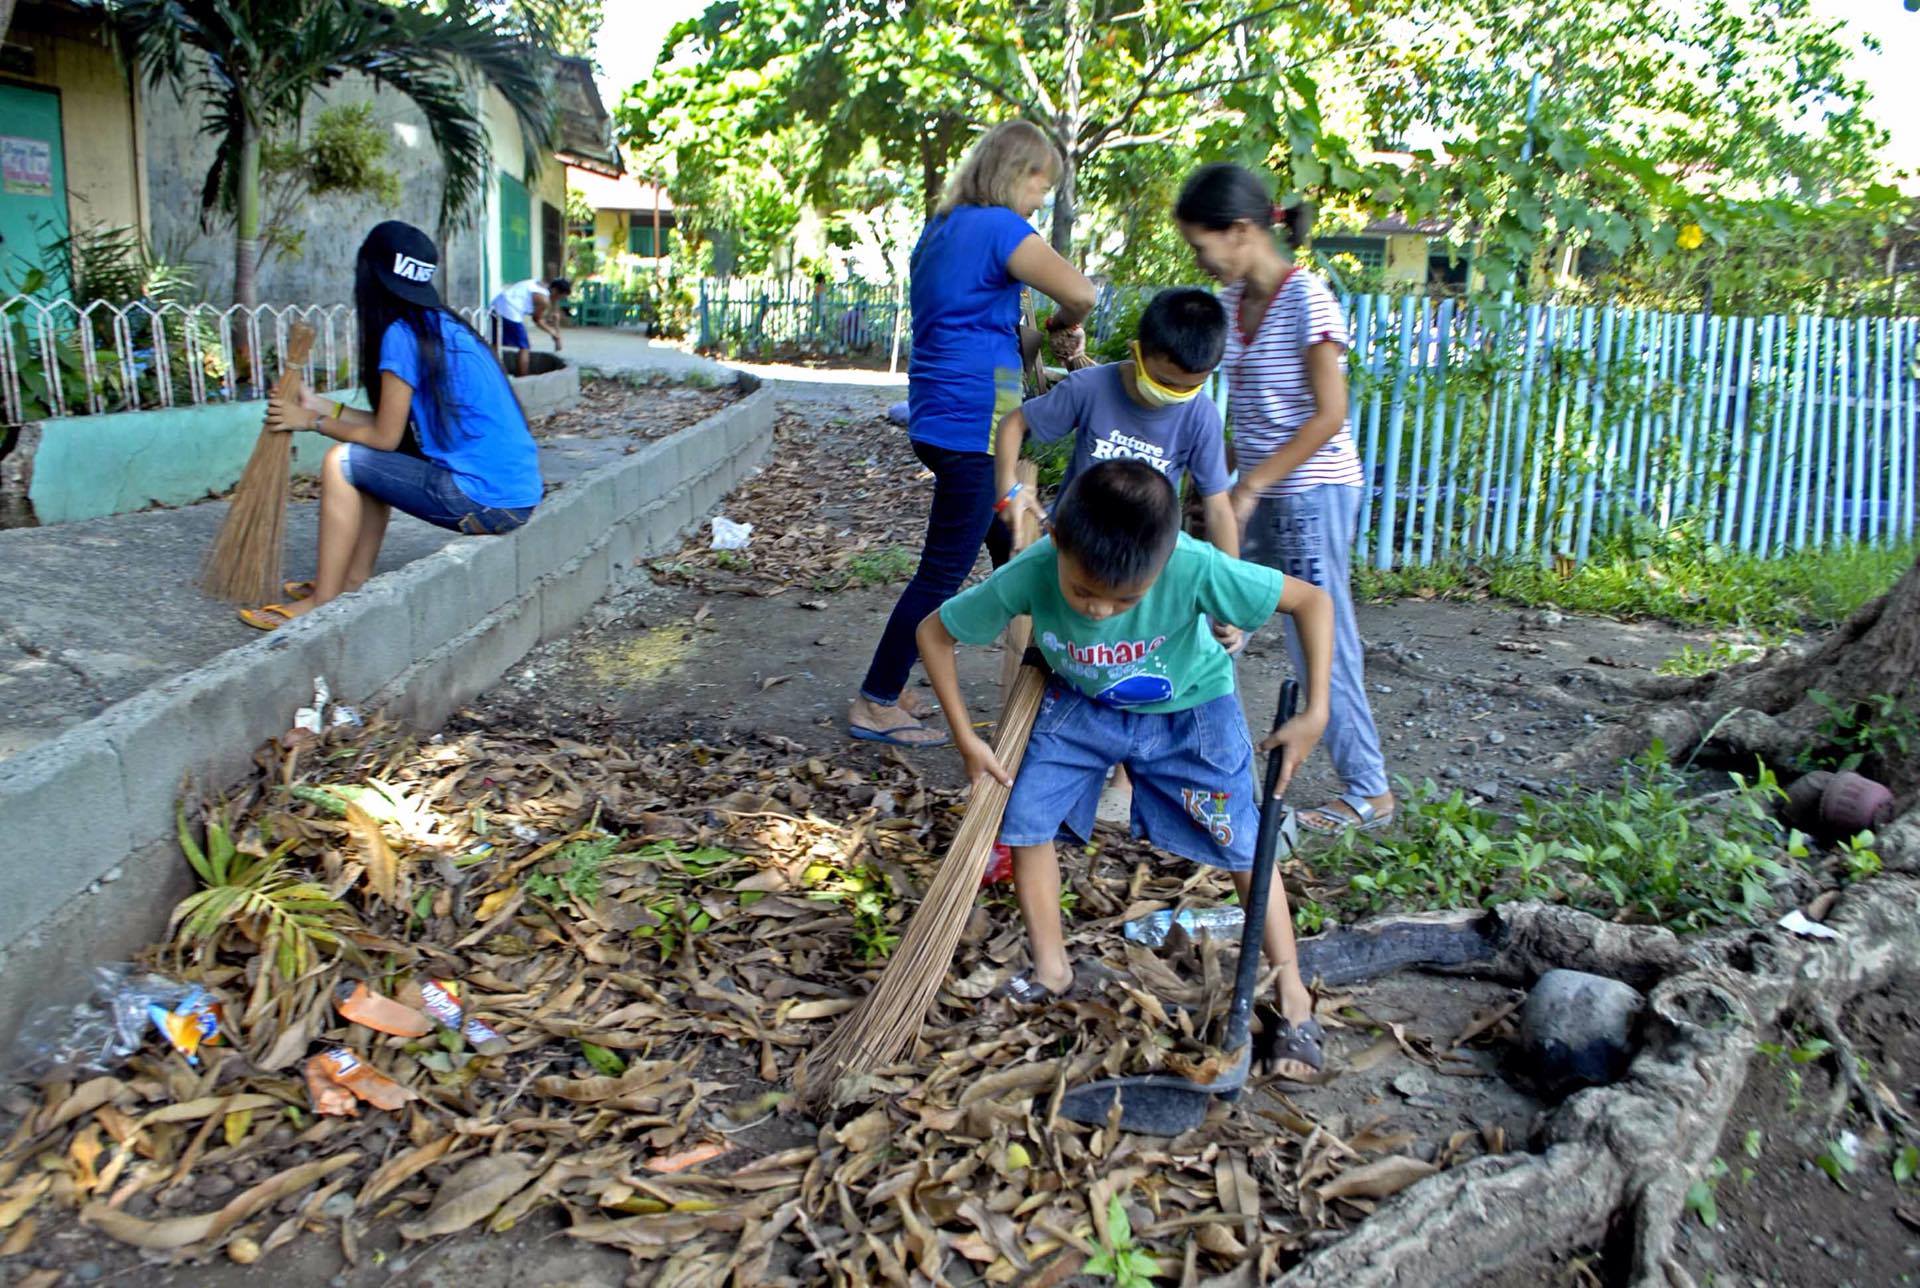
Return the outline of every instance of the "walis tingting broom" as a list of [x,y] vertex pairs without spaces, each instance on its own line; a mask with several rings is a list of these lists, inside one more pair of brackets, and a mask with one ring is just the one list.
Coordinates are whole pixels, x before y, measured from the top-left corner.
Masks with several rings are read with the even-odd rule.
[[[795,1070],[794,1085],[802,1101],[819,1104],[832,1097],[842,1079],[868,1073],[895,1062],[910,1050],[923,1026],[927,1012],[947,974],[991,860],[1010,790],[989,776],[975,785],[959,828],[933,880],[872,992],[840,1021],[830,1037]],[[1038,650],[1028,646],[1031,622],[1023,616],[1010,625],[1007,640],[1009,666],[994,755],[1010,775],[1017,775],[1042,701],[1049,672]],[[1029,514],[1022,513],[1015,531],[1014,546],[1022,550],[1038,537]],[[1018,476],[1024,489],[1038,488],[1037,468],[1022,461]]]
[[[292,434],[262,429],[236,486],[227,516],[203,563],[199,584],[211,596],[233,603],[265,603],[281,596],[281,570],[290,487]],[[301,322],[290,329],[281,373],[274,386],[275,396],[290,396],[297,388],[315,338],[314,327]]]

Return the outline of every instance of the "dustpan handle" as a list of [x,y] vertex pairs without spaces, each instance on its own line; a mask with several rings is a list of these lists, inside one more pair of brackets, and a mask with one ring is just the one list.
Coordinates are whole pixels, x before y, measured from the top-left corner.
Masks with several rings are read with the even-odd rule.
[[[1286,811],[1276,795],[1283,766],[1284,749],[1276,747],[1269,753],[1263,783],[1260,818],[1247,903],[1244,912],[1242,940],[1224,1047],[1231,1054],[1248,1045],[1254,989],[1258,978],[1264,928],[1280,835]],[[1277,729],[1294,715],[1298,692],[1297,682],[1290,678],[1281,684],[1273,728]]]

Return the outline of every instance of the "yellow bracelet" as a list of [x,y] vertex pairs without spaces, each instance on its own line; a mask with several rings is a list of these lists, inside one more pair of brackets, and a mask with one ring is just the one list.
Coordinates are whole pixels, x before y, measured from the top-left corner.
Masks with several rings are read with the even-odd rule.
[[334,400],[332,404],[334,408],[332,418],[337,422],[343,420],[344,412],[344,404],[338,400]]

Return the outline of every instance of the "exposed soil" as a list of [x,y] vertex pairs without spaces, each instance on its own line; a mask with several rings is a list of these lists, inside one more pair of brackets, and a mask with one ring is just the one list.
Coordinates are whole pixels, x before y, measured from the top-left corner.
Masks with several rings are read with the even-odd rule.
[[[1763,1052],[1755,1060],[1718,1152],[1728,1171],[1713,1187],[1719,1225],[1710,1229],[1697,1213],[1683,1225],[1679,1247],[1700,1283],[1720,1285],[1775,1284],[1890,1285],[1920,1283],[1920,1177],[1905,1186],[1895,1181],[1891,1165],[1900,1143],[1891,1141],[1851,1104],[1836,1117],[1832,1058],[1801,1061],[1813,1031],[1773,1035],[1782,1053]],[[1885,1089],[1902,1113],[1913,1114],[1920,1083],[1920,987],[1911,978],[1896,990],[1866,995],[1843,1013],[1843,1026],[1871,1067],[1870,1080]],[[1858,1168],[1835,1180],[1815,1162],[1822,1155],[1842,1157],[1851,1138]]]

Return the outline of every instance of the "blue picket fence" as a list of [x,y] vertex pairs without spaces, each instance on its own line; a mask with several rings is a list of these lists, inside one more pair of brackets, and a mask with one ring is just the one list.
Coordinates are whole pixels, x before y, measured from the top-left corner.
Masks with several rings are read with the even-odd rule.
[[1363,552],[1379,569],[1461,557],[1587,560],[1596,540],[1639,526],[1665,531],[1688,526],[1704,542],[1763,556],[1843,542],[1898,543],[1914,537],[1920,430],[1920,320],[1808,316],[1720,317],[1589,306],[1472,306],[1444,300],[1362,296],[1347,302],[1352,336],[1352,427],[1370,480],[1358,523]]
[[[1342,295],[1350,330],[1351,426],[1368,478],[1357,536],[1363,558],[1382,568],[1458,559],[1588,560],[1596,542],[1632,531],[1689,531],[1706,542],[1763,556],[1848,542],[1897,543],[1913,539],[1920,496],[1920,319],[1813,315],[1730,317],[1582,305],[1477,303],[1420,296]],[[903,361],[911,338],[904,293],[893,285],[733,280],[704,282],[699,300],[702,344],[732,343],[749,352],[788,345],[828,353],[888,351],[897,324]],[[1092,343],[1108,340],[1152,288],[1108,285],[1087,325]],[[1216,376],[1207,391],[1232,422],[1224,382]]]

